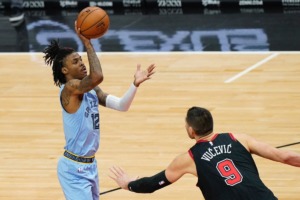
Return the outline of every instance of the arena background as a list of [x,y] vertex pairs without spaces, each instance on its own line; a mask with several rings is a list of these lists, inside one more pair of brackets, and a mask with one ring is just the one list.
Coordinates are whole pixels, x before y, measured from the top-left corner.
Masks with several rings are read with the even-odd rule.
[[8,20],[11,12],[9,0],[1,0],[0,5],[0,52],[41,52],[51,38],[60,38],[62,42],[81,51],[84,48],[74,32],[73,25],[79,11],[87,6],[100,6],[108,12],[111,20],[111,25],[107,34],[100,39],[93,40],[96,50],[108,52],[125,51],[129,52],[140,51],[298,51],[300,47],[300,26],[300,0],[197,0],[124,0],[86,1],[30,0],[24,0],[25,23],[17,27],[11,25]]
[[[141,86],[129,111],[121,113],[100,106],[101,118],[101,147],[97,153],[100,182],[100,192],[106,192],[117,187],[116,183],[108,177],[109,167],[117,164],[127,170],[130,175],[149,176],[165,168],[175,156],[187,151],[195,142],[187,139],[184,123],[186,109],[194,105],[208,108],[215,117],[215,130],[236,133],[246,133],[275,147],[291,144],[282,148],[300,152],[299,138],[300,126],[300,52],[300,0],[248,0],[244,1],[222,0],[156,0],[90,1],[24,0],[23,8],[25,20],[15,24],[10,23],[9,19],[12,14],[9,0],[0,0],[0,152],[2,160],[0,167],[0,200],[61,200],[65,199],[57,178],[57,161],[63,153],[64,141],[59,95],[59,88],[54,86],[51,67],[46,66],[41,52],[52,39],[59,39],[62,45],[71,46],[81,52],[85,49],[74,31],[74,22],[79,11],[87,6],[100,6],[108,12],[111,22],[110,30],[102,38],[92,40],[102,65],[105,78],[100,88],[104,91],[117,96],[122,96],[132,82],[134,72],[138,63],[145,67],[153,62],[158,66],[153,78]],[[254,156],[262,179],[280,200],[299,200],[300,182],[299,168],[281,164]],[[201,192],[196,188],[196,177],[187,175],[171,186],[147,196],[120,190],[102,195],[101,200],[203,200]],[[88,65],[87,53],[81,53],[83,61]]]

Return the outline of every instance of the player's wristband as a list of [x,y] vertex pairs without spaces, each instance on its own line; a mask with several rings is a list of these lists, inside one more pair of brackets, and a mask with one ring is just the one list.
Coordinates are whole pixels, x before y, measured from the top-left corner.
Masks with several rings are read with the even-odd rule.
[[162,188],[171,184],[168,180],[165,175],[165,170],[151,177],[147,177],[143,178],[133,181],[128,184],[128,189],[133,192],[140,193],[151,193]]

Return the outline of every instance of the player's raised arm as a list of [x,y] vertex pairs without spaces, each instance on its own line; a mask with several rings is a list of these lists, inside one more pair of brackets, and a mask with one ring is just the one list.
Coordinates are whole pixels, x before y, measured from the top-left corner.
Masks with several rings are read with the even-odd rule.
[[[77,34],[82,41],[86,49],[89,63],[89,74],[87,74],[87,69],[81,58],[78,54],[73,56],[74,58],[70,60],[70,65],[79,65],[78,71],[79,69],[80,71],[81,72],[86,74],[83,78],[79,77],[72,77],[72,81],[66,84],[67,89],[68,89],[74,94],[82,94],[86,92],[91,90],[103,81],[103,77],[102,68],[100,62],[90,41],[91,40],[87,38],[80,33],[80,29],[77,29],[76,20],[75,23],[75,30]],[[69,75],[72,76],[72,74]]]
[[134,77],[134,81],[133,82],[123,96],[120,98],[114,95],[103,92],[99,87],[95,87],[94,89],[96,92],[99,100],[99,104],[115,110],[122,111],[124,112],[128,110],[134,98],[138,88],[140,84],[150,79],[155,72],[154,70],[156,66],[153,64],[149,65],[146,70],[142,70],[140,64],[138,64],[137,67]]

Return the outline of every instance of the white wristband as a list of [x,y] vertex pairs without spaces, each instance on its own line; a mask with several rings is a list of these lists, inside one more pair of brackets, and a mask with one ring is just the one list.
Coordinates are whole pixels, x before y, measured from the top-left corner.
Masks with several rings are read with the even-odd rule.
[[129,108],[133,100],[137,90],[137,87],[132,83],[131,85],[125,94],[120,98],[109,94],[106,99],[106,107],[109,108],[120,111],[127,111]]

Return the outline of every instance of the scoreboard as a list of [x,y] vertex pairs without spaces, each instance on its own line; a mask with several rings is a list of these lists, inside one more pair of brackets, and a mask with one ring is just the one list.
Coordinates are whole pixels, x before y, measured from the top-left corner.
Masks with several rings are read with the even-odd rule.
[[[88,6],[97,6],[105,8],[119,9],[132,8],[137,8],[142,9],[150,12],[158,8],[174,8],[195,9],[199,9],[216,7],[221,8],[251,7],[278,7],[293,6],[300,7],[300,0],[93,0],[91,1],[83,0],[23,0],[23,7],[26,9],[76,9],[82,9]],[[10,9],[11,0],[0,0],[0,9]]]

